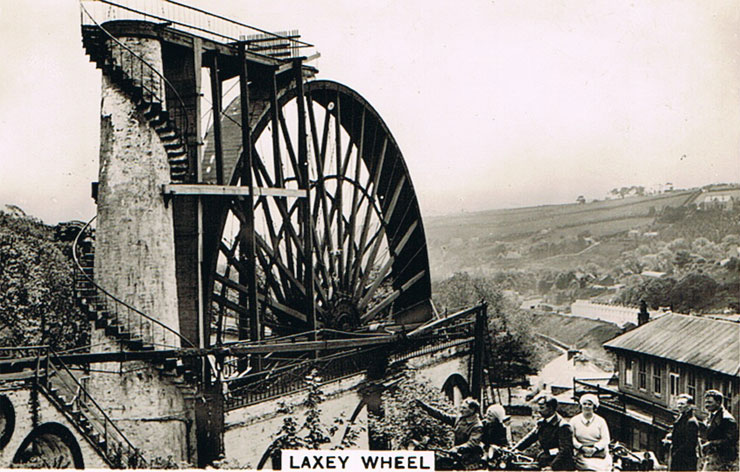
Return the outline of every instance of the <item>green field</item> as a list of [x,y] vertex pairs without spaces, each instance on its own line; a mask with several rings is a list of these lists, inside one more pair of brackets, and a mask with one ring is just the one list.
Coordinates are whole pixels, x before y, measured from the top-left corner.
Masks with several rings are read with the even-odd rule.
[[[593,257],[610,257],[631,246],[627,238],[629,230],[646,231],[665,207],[679,207],[694,201],[699,193],[690,189],[650,196],[634,197],[580,204],[548,205],[515,209],[495,210],[438,217],[425,218],[425,226],[429,248],[432,277],[437,280],[447,277],[458,270],[485,274],[495,270],[532,265],[538,266],[547,265],[556,268],[564,264],[569,267],[573,262],[573,258],[586,261]],[[570,250],[565,248],[568,241],[576,241],[580,236],[589,236],[600,243],[580,256],[579,251],[586,246]],[[531,256],[530,246],[538,243],[560,244],[563,249],[545,255]]]

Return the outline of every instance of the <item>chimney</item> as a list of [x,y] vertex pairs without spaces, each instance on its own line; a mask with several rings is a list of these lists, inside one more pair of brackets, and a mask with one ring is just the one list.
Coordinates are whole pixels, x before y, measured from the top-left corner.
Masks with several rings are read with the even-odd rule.
[[638,326],[641,326],[646,323],[650,321],[650,315],[647,309],[647,304],[645,300],[641,300],[640,303],[640,309],[638,313]]

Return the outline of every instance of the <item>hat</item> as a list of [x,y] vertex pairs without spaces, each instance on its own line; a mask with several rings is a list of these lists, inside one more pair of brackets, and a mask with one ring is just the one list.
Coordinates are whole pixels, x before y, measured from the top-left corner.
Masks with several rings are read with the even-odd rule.
[[596,395],[592,394],[585,394],[581,396],[579,400],[579,404],[582,406],[585,401],[590,401],[594,406],[594,408],[598,408],[600,403],[598,398]]
[[506,415],[503,405],[498,404],[494,404],[489,407],[486,412],[486,416],[491,416],[496,418],[502,423],[510,417]]

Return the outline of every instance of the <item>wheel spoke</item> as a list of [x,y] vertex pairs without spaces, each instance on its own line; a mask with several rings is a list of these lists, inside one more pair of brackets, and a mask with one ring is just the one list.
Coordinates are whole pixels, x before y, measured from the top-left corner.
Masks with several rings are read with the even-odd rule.
[[[368,183],[372,180],[372,185],[370,197],[368,201],[369,203],[366,208],[364,223],[362,229],[359,247],[362,248],[366,247],[366,244],[371,218],[373,211],[373,207],[370,203],[374,200],[378,186],[378,182],[380,177],[387,147],[387,136],[383,142],[380,155],[378,158],[378,163],[375,167],[374,175],[372,174],[368,176]],[[358,285],[357,281],[362,263],[362,258],[355,258],[355,267],[353,272],[352,287],[358,288],[362,286],[362,284]]]
[[[328,123],[329,113],[325,113],[325,117],[323,142],[320,154],[316,156],[317,176],[317,181],[315,187],[317,193],[314,213],[314,221],[318,221],[318,202],[320,199],[324,228],[324,239],[321,245],[316,247],[317,252],[323,252],[325,248],[328,253],[328,266],[330,278],[333,285],[333,277],[335,273],[335,262],[334,251],[331,238],[330,216],[328,212],[327,195],[325,184],[323,155],[325,148],[328,130]],[[313,104],[310,94],[307,97],[309,121],[315,150],[319,148]]]
[[360,178],[360,173],[362,166],[362,156],[364,140],[365,122],[365,110],[363,107],[360,122],[360,133],[357,150],[355,166],[354,179],[355,183],[353,191],[349,229],[349,238],[347,262],[345,274],[345,285],[350,287],[351,277],[351,273],[352,262],[355,233],[355,228],[360,201],[359,195],[360,193],[360,187],[357,183]]
[[341,281],[343,278],[343,263],[344,259],[343,250],[343,211],[342,198],[343,178],[344,176],[341,155],[341,104],[338,92],[337,93],[335,104],[335,148],[336,156],[337,178],[334,206],[337,208],[336,215],[337,261],[337,276]]

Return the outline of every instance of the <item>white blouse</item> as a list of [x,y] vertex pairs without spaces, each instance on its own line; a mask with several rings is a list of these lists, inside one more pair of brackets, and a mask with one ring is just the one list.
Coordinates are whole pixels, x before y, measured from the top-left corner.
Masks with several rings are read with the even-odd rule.
[[[608,453],[608,448],[610,441],[610,435],[607,423],[602,417],[594,414],[590,421],[586,420],[582,413],[571,418],[570,422],[573,432],[573,440],[576,465],[578,470],[611,470],[611,458]],[[585,457],[580,451],[581,446],[593,446],[599,451],[606,451],[606,458],[594,457]]]

